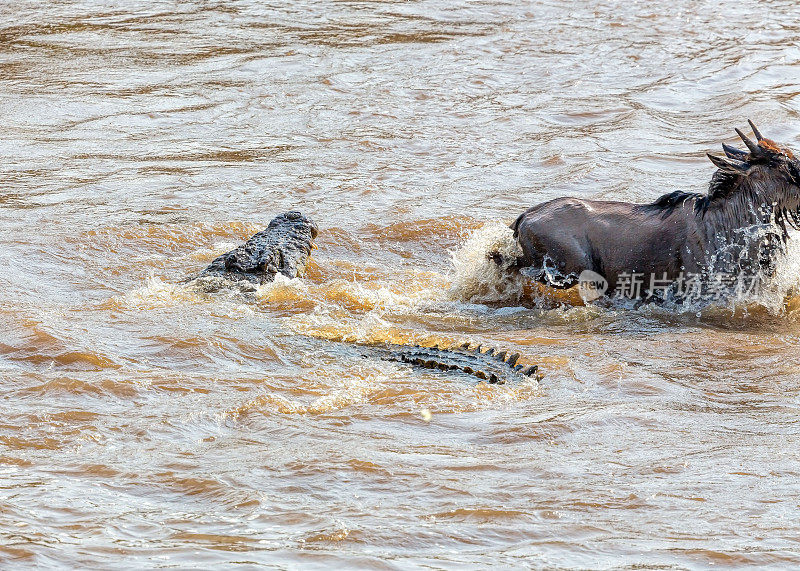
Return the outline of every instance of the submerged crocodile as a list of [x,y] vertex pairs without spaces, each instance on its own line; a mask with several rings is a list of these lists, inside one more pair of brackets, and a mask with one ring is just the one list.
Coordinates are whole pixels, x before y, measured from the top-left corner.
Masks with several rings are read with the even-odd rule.
[[446,371],[451,370],[456,370],[473,375],[492,384],[503,384],[508,381],[523,380],[534,375],[538,369],[537,365],[526,366],[517,362],[520,357],[519,353],[510,354],[506,351],[498,352],[493,348],[483,351],[481,344],[473,348],[467,343],[457,348],[445,349],[436,346],[430,347],[390,344],[372,347],[385,349],[386,353],[383,357],[389,360],[399,361],[421,367]]
[[[291,211],[279,215],[272,220],[266,229],[256,234],[240,246],[214,259],[211,264],[198,275],[186,280],[210,279],[225,282],[243,284],[248,289],[273,281],[278,273],[290,278],[302,276],[314,247],[314,240],[318,233],[318,227],[311,219],[297,211]],[[521,355],[517,353],[497,352],[494,348],[483,351],[480,345],[472,349],[468,344],[453,348],[413,346],[386,343],[366,346],[384,359],[406,363],[416,366],[447,371],[460,371],[491,383],[501,384],[510,381],[518,381],[534,375],[538,369],[536,365],[526,366],[516,363]]]

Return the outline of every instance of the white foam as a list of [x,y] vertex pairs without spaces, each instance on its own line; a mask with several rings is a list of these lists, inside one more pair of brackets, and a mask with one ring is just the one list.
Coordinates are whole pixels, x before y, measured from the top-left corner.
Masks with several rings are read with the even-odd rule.
[[[524,292],[524,278],[516,272],[512,272],[508,269],[522,253],[513,235],[513,231],[507,225],[493,220],[471,234],[463,245],[451,253],[453,266],[451,285],[446,297],[451,300],[472,303],[517,303],[522,299]],[[499,263],[489,257],[489,254],[497,252],[503,261]]]
[[151,272],[146,281],[145,286],[128,292],[122,295],[114,296],[113,300],[121,306],[142,309],[147,309],[157,307],[168,307],[191,301],[198,301],[199,299],[191,290],[184,285],[163,281],[160,277],[156,276]]
[[759,292],[759,296],[755,301],[776,313],[784,310],[786,299],[797,295],[800,285],[800,235],[796,232],[792,232],[784,254],[778,260],[775,274],[769,279],[765,287]]

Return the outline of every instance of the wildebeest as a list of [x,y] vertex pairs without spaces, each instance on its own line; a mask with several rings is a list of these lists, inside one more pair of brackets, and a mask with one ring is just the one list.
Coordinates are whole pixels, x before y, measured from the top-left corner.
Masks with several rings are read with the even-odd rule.
[[788,237],[788,226],[797,228],[800,223],[800,163],[789,150],[762,136],[752,122],[748,121],[757,140],[753,141],[736,128],[748,151],[723,144],[725,158],[707,154],[718,170],[713,174],[707,194],[680,192],[669,193],[648,204],[566,198],[558,198],[530,208],[511,225],[523,254],[514,266],[536,281],[557,288],[568,288],[578,283],[580,274],[587,269],[606,278],[610,292],[631,285],[631,276],[640,276],[641,290],[630,289],[628,297],[647,297],[653,282],[679,284],[689,276],[701,276],[708,282],[714,275],[737,276],[771,275],[776,260]]

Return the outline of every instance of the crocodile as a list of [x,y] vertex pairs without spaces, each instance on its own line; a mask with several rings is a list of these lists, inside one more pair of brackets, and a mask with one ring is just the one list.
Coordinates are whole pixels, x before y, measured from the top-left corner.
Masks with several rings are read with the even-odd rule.
[[[210,265],[197,275],[184,281],[185,283],[197,280],[213,281],[217,290],[225,283],[246,286],[243,291],[252,291],[258,286],[274,281],[278,273],[290,278],[302,276],[314,247],[314,240],[318,234],[318,226],[309,218],[296,210],[277,215],[265,229],[254,235],[243,244],[213,260]],[[494,384],[503,384],[510,381],[518,381],[534,376],[538,369],[536,365],[525,366],[517,362],[520,357],[518,353],[510,354],[506,351],[496,351],[493,347],[484,352],[481,346],[471,347],[469,343],[453,348],[428,347],[385,343],[387,344],[359,344],[366,352],[378,354],[381,358],[423,368],[462,372]],[[214,291],[206,284],[206,291]]]
[[537,365],[526,366],[518,362],[521,354],[504,351],[496,351],[493,347],[483,352],[481,344],[472,348],[469,342],[455,348],[441,348],[437,345],[431,347],[388,344],[384,346],[371,346],[377,349],[383,349],[387,353],[382,357],[388,360],[397,361],[425,368],[447,371],[458,371],[475,376],[492,384],[504,384],[508,381],[519,381],[532,376],[539,370]]
[[210,277],[222,278],[233,282],[246,281],[257,286],[274,281],[275,276],[279,273],[289,278],[294,278],[302,275],[314,246],[313,241],[318,233],[318,227],[311,219],[297,211],[289,211],[275,217],[265,229],[255,234],[243,244],[213,260],[210,265],[197,276],[188,279],[187,282],[195,279]]

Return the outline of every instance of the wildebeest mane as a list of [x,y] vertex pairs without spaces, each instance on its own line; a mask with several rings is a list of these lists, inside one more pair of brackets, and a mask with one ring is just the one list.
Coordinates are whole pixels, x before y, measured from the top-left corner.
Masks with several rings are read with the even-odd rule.
[[666,215],[670,214],[674,209],[683,205],[687,201],[704,199],[703,195],[697,193],[693,193],[681,191],[675,191],[663,195],[650,204],[644,205],[644,208],[650,211],[660,212]]
[[707,195],[681,191],[676,191],[662,195],[653,202],[644,206],[651,211],[660,211],[665,215],[669,214],[676,208],[681,206],[688,201],[693,201],[695,212],[704,213],[713,201],[728,198],[735,190],[739,179],[739,175],[718,170],[713,175],[709,185],[709,189]]
[[714,171],[709,186],[708,194],[704,198],[709,203],[715,200],[728,198],[735,191],[741,175],[726,172],[721,170]]

